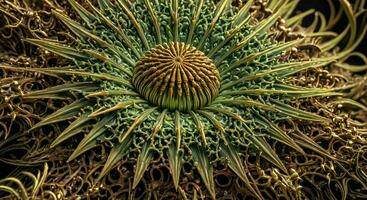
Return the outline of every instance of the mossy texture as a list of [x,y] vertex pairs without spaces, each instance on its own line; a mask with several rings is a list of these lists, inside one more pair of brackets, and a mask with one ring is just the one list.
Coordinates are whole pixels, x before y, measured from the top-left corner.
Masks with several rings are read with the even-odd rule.
[[[69,38],[67,42],[50,38],[22,38],[25,43],[37,46],[40,51],[54,54],[65,61],[62,65],[39,67],[21,67],[4,62],[0,67],[4,72],[21,74],[34,73],[63,79],[62,84],[29,90],[21,94],[10,95],[6,98],[19,98],[25,101],[40,99],[46,102],[67,101],[60,109],[44,115],[38,122],[27,129],[27,133],[46,132],[48,126],[57,126],[64,121],[71,122],[48,143],[48,149],[58,149],[76,143],[66,160],[70,163],[80,161],[97,147],[110,148],[95,180],[94,188],[111,173],[115,166],[133,160],[133,177],[130,190],[137,189],[147,170],[159,160],[165,164],[171,176],[174,189],[183,199],[188,195],[182,185],[188,177],[184,165],[191,166],[206,188],[203,196],[215,199],[217,195],[215,174],[216,166],[223,165],[242,182],[247,194],[257,199],[266,199],[272,197],[303,198],[307,192],[301,190],[302,170],[300,158],[317,157],[342,171],[349,163],[316,140],[313,134],[299,130],[308,124],[323,127],[334,127],[337,119],[331,116],[330,105],[350,105],[367,110],[365,106],[350,95],[354,90],[360,90],[364,78],[359,78],[357,82],[351,82],[336,73],[331,75],[335,84],[301,84],[308,81],[318,83],[316,79],[306,75],[302,80],[296,78],[304,73],[311,74],[313,70],[322,68],[353,72],[364,71],[363,66],[348,65],[344,62],[352,55],[365,59],[363,55],[353,52],[366,34],[367,28],[358,25],[366,22],[365,1],[358,1],[354,7],[346,0],[340,0],[340,14],[332,13],[334,17],[344,15],[348,18],[350,24],[339,36],[329,31],[332,22],[336,23],[337,19],[330,19],[330,24],[323,23],[324,16],[319,14],[322,24],[318,26],[318,16],[309,27],[301,27],[303,18],[313,13],[309,11],[294,15],[294,11],[298,1],[262,1],[250,0],[238,3],[228,0],[213,1],[205,0],[154,0],[114,0],[85,1],[67,0],[73,11],[65,11],[51,3],[50,15],[64,26]],[[0,188],[20,198],[30,198],[28,193],[16,179],[8,178],[1,182],[13,182],[21,186],[17,190],[5,185]],[[45,164],[43,175],[33,178],[32,174],[26,173],[34,182],[32,196],[40,192],[37,184],[45,182],[49,167]],[[365,124],[349,118],[346,122],[356,127],[355,137],[363,137]],[[350,174],[350,179],[365,187],[366,175],[361,174]],[[269,187],[273,187],[274,196],[263,190],[262,177],[270,177]],[[257,179],[250,170],[251,166],[267,166],[270,174],[257,170]],[[315,101],[323,101],[331,98],[333,103],[327,103],[324,110],[316,110]],[[344,38],[348,38],[343,48],[336,48]],[[248,164],[249,157],[256,157],[256,163]],[[341,191],[350,183],[342,181]],[[56,196],[50,188],[47,195]],[[5,141],[9,134],[5,133]]]

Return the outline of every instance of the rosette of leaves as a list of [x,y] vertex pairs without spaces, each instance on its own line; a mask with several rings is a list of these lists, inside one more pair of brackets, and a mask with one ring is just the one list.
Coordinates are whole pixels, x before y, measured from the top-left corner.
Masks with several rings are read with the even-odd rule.
[[[56,9],[51,12],[69,28],[75,38],[73,43],[67,44],[47,39],[26,39],[25,41],[70,60],[70,65],[50,68],[19,68],[3,65],[1,69],[42,73],[53,76],[61,76],[69,81],[65,84],[23,94],[22,99],[72,99],[73,102],[46,117],[28,131],[35,131],[43,126],[71,119],[75,120],[52,142],[51,147],[67,143],[78,134],[88,131],[68,160],[72,160],[101,143],[107,143],[113,146],[99,179],[103,177],[119,160],[136,158],[133,188],[137,186],[154,157],[167,158],[175,187],[179,189],[183,163],[191,163],[197,170],[211,197],[215,198],[212,162],[227,162],[229,167],[243,182],[253,196],[261,200],[262,196],[253,179],[246,170],[243,160],[248,154],[258,155],[274,166],[276,172],[296,176],[297,172],[285,164],[270,145],[270,141],[276,141],[302,155],[307,150],[332,160],[337,160],[305,134],[299,133],[295,139],[278,127],[278,123],[284,120],[302,120],[327,125],[333,120],[295,107],[289,102],[302,98],[343,96],[343,90],[351,87],[325,88],[303,87],[291,84],[288,78],[295,74],[308,69],[323,67],[335,62],[346,69],[354,68],[341,63],[359,44],[367,30],[358,30],[356,18],[363,15],[365,11],[355,14],[348,1],[341,1],[342,9],[351,23],[341,35],[320,43],[320,56],[312,57],[293,56],[292,52],[297,52],[297,48],[308,44],[314,36],[335,36],[326,31],[314,33],[305,31],[301,34],[292,33],[284,37],[276,37],[285,32],[276,28],[280,23],[290,27],[298,25],[309,12],[290,17],[298,2],[274,0],[267,3],[250,0],[239,8],[232,6],[232,0],[211,1],[147,0],[130,1],[126,0],[99,0],[96,5],[86,0],[86,7],[73,0],[67,0],[78,15],[78,20],[72,19],[61,10]],[[349,32],[349,40],[342,52],[326,53],[338,44]],[[264,12],[259,16],[253,10],[259,5],[264,7]]]

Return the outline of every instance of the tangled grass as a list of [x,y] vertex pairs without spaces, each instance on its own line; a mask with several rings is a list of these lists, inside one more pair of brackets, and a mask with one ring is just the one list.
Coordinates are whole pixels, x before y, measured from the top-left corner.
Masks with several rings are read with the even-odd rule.
[[[322,14],[312,11],[291,15],[298,2],[264,1],[235,2],[233,7],[225,0],[217,3],[202,1],[206,20],[191,21],[191,27],[177,17],[187,20],[196,13],[177,11],[184,6],[199,8],[194,4],[163,1],[160,5],[150,6],[151,2],[106,1],[90,2],[83,6],[75,1],[59,3],[48,1],[43,4],[30,5],[25,2],[4,2],[1,8],[6,24],[1,30],[3,38],[12,38],[16,40],[2,40],[2,46],[8,53],[2,53],[1,106],[1,162],[18,167],[2,180],[0,189],[6,191],[3,198],[40,199],[108,198],[112,199],[181,198],[235,198],[242,199],[250,196],[260,199],[303,199],[309,197],[332,199],[366,198],[366,131],[365,76],[360,76],[355,72],[364,73],[366,66],[346,64],[354,56],[366,61],[364,54],[352,52],[365,36],[366,29],[358,24],[366,24],[365,1],[358,1],[352,6],[346,1],[341,1],[338,13],[329,0],[332,12],[327,24]],[[213,61],[221,76],[221,91],[213,101],[203,101],[207,93],[203,92],[196,106],[176,110],[174,105],[147,100],[130,83],[132,70],[145,51],[160,43],[183,40],[198,48]],[[342,15],[348,18],[349,26],[339,35],[329,31]],[[315,13],[314,23],[307,27],[301,27],[302,18]],[[22,171],[36,169],[36,165],[44,168],[36,175]],[[348,39],[342,49],[337,47],[347,35]],[[186,98],[196,102],[194,92]],[[119,28],[117,19],[127,22]],[[171,88],[178,88],[178,83],[173,80]],[[191,28],[196,26],[210,27],[197,30]],[[127,31],[125,38],[121,35],[120,30]],[[37,50],[28,43],[39,45]],[[30,16],[31,7],[36,10]],[[223,44],[221,49],[215,47],[219,44]],[[71,9],[60,9],[66,5]],[[159,23],[167,25],[161,29]]]

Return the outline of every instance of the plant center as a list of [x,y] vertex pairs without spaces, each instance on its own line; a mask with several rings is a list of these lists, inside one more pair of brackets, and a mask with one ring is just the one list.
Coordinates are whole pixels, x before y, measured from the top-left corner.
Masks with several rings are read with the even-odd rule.
[[136,63],[133,74],[133,83],[137,91],[147,100],[156,105],[173,110],[178,110],[186,112],[206,106],[218,95],[220,87],[220,76],[216,67],[208,57],[204,53],[193,47],[184,43],[173,42],[158,45],[145,53],[140,60]]

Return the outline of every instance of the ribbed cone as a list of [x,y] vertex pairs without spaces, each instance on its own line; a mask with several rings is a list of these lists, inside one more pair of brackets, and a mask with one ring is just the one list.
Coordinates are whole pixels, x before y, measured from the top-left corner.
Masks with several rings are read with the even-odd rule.
[[146,52],[145,54],[136,64],[133,75],[133,83],[140,94],[147,100],[154,104],[171,110],[190,111],[207,105],[218,95],[220,86],[220,76],[216,67],[212,62],[204,53],[193,47],[182,43],[173,42],[159,45]]

